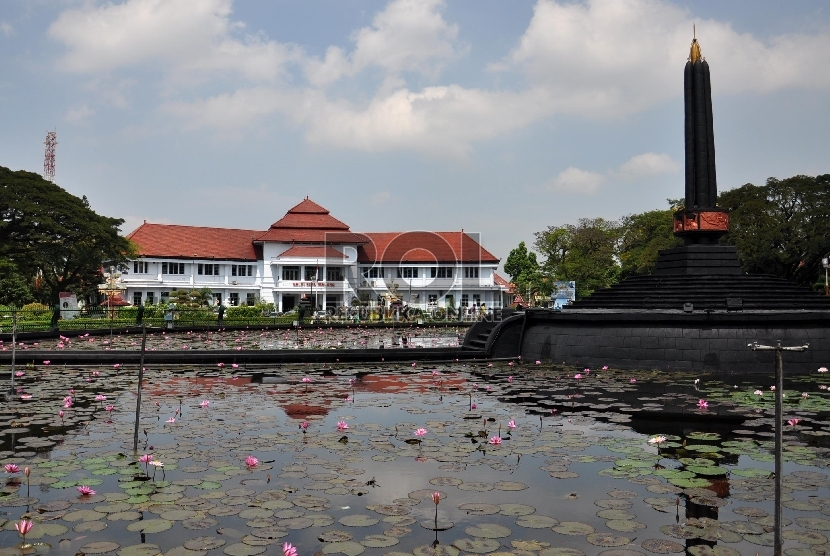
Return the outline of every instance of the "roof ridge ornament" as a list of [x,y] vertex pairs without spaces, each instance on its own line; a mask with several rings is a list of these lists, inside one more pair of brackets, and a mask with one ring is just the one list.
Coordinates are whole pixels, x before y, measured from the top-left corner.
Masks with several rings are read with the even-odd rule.
[[696,27],[693,23],[693,39],[691,44],[689,57],[688,60],[693,64],[698,60],[703,58],[699,44],[696,38]]

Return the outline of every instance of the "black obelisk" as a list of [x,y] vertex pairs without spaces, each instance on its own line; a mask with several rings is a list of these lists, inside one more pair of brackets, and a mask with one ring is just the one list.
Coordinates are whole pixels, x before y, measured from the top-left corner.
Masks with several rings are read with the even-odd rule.
[[715,244],[720,236],[728,232],[728,212],[717,207],[717,187],[710,74],[709,65],[702,56],[699,44],[695,37],[691,45],[689,57],[684,71],[685,151],[685,207],[675,214],[674,230],[676,235],[683,237],[686,245]]

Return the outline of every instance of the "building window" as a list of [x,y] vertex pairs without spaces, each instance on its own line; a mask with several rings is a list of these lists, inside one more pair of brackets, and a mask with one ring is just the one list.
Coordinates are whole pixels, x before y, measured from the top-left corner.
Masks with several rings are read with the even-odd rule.
[[142,261],[134,261],[133,266],[133,272],[137,274],[143,274],[149,272],[149,263]]
[[418,278],[418,269],[415,267],[398,267],[397,278]]
[[310,281],[317,281],[318,277],[319,267],[305,266],[305,280]]
[[363,276],[366,278],[377,278],[381,277],[380,267],[367,267],[363,269]]
[[184,267],[185,267],[184,263],[166,262],[162,262],[162,274],[169,275],[184,275],[185,273]]
[[231,306],[238,306],[239,304],[239,293],[233,292],[229,294],[229,302]]
[[220,273],[220,264],[197,264],[197,275],[207,275],[218,276]]
[[477,267],[465,267],[465,278],[478,278],[479,276],[479,268]]
[[247,276],[253,276],[253,265],[231,265],[231,276],[240,276],[242,277]]
[[475,306],[479,306],[481,301],[481,297],[480,294],[473,294],[473,305]]
[[453,271],[452,267],[431,267],[431,278],[453,278]]
[[340,267],[326,267],[326,280],[331,281],[342,281],[343,277],[342,268]]
[[151,291],[146,293],[146,305],[152,305],[155,303],[154,298],[154,292]]
[[437,305],[437,302],[438,298],[437,294],[429,294],[428,297],[428,304],[431,305]]
[[142,292],[134,292],[133,297],[133,306],[137,306],[141,305],[142,297]]
[[299,280],[300,276],[300,270],[298,266],[284,266],[282,269],[282,280]]
[[256,295],[253,293],[247,293],[246,296],[246,305],[251,306],[255,306],[256,304]]
[[170,293],[167,291],[162,291],[160,295],[161,303],[165,303],[165,304],[169,302]]
[[462,294],[461,299],[461,304],[462,306],[467,307],[469,304],[469,298],[468,294]]

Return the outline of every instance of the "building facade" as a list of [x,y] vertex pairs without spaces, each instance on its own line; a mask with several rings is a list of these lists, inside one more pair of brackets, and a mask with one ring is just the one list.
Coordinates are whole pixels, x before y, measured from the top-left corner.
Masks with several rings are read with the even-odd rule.
[[329,310],[353,305],[355,298],[368,305],[385,304],[396,298],[408,305],[426,310],[458,306],[490,309],[502,307],[509,284],[495,273],[500,260],[481,246],[478,236],[463,231],[441,232],[416,231],[369,233],[352,232],[348,225],[331,216],[328,210],[306,198],[264,231],[144,223],[127,237],[136,245],[139,257],[129,262],[122,279],[127,289],[123,297],[133,305],[165,302],[173,290],[209,288],[217,302],[230,306],[273,302],[277,311],[286,312],[296,307],[303,296],[310,297],[315,308]]

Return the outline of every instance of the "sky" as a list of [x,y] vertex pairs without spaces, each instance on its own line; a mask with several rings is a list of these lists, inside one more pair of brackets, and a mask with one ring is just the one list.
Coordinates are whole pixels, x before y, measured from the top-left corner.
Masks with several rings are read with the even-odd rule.
[[719,189],[725,190],[774,177],[830,173],[830,3],[825,1],[709,0],[538,0],[534,1],[344,0],[0,0],[0,166],[42,173],[45,132],[57,130],[56,183],[74,195],[86,195],[96,213],[124,219],[124,234],[147,222],[265,230],[307,195],[357,231],[460,230],[480,233],[483,245],[503,261],[519,242],[533,243],[535,232],[586,218],[609,218],[667,207],[666,199],[683,197],[683,71],[694,26],[704,56],[710,64]]

